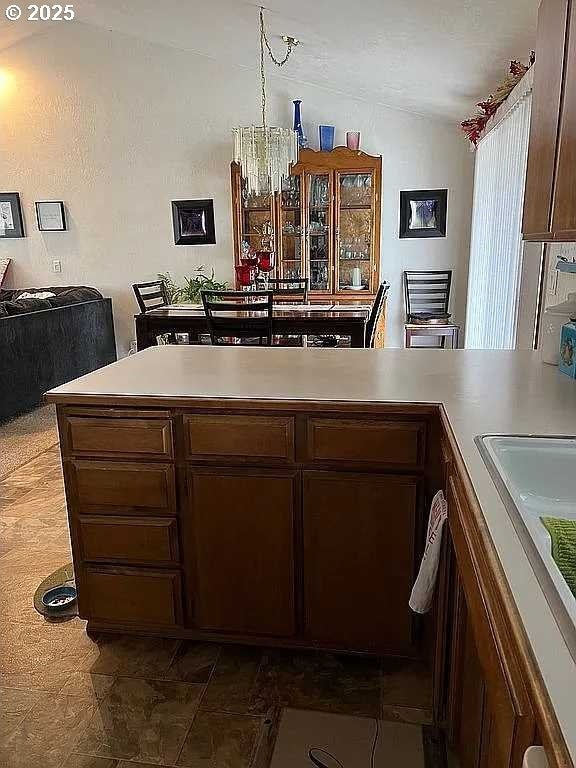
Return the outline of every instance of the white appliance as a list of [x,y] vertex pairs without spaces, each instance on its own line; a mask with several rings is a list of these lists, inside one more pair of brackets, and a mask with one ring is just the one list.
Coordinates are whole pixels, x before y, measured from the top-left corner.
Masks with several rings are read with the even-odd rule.
[[563,325],[569,322],[572,318],[576,318],[576,293],[570,293],[566,301],[554,306],[549,307],[543,312],[540,346],[542,362],[557,366],[559,362],[559,354],[561,330]]

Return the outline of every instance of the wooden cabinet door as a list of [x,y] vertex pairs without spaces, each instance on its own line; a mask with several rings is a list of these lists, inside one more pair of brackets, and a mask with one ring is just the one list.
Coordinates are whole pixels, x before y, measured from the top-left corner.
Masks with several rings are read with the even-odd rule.
[[447,733],[450,744],[458,756],[461,768],[480,768],[483,732],[484,724],[485,684],[482,669],[479,659],[472,626],[470,622],[462,584],[456,574],[454,586],[454,608],[450,670],[451,674],[449,688]]
[[[576,3],[572,2],[570,6],[570,13],[563,100],[560,128],[556,183],[553,207],[552,227],[554,239],[572,241],[576,240],[576,177],[574,171],[576,164]],[[561,4],[565,6],[566,0]]]
[[247,635],[293,636],[295,632],[294,563],[295,518],[299,503],[298,473],[289,470],[207,469],[194,468],[189,471],[189,491],[195,570],[191,591],[194,595],[192,609],[196,627],[206,630]]
[[551,229],[551,210],[554,184],[558,131],[564,68],[564,53],[568,0],[542,0],[539,11],[535,70],[527,173],[524,205],[523,232],[525,239],[545,240]]
[[[456,634],[464,637],[461,663],[455,665],[455,679],[452,689],[458,691],[453,711],[459,724],[455,731],[462,735],[462,728],[471,727],[468,718],[473,717],[473,734],[478,732],[479,703],[470,703],[473,687],[478,688],[480,676],[483,684],[481,740],[479,753],[476,741],[469,736],[456,738],[457,750],[464,768],[520,768],[523,754],[534,738],[534,717],[526,688],[510,643],[510,633],[497,598],[496,590],[489,580],[497,578],[482,557],[474,532],[473,514],[467,504],[457,477],[450,474],[447,495],[449,525],[457,561],[458,581],[462,586],[463,599],[458,613],[465,616],[464,631]],[[476,659],[480,665],[474,673],[470,671],[476,666]],[[455,623],[462,623],[462,619],[455,615]]]
[[415,569],[418,492],[418,483],[414,477],[308,471],[304,473],[303,511],[305,635],[310,641],[361,650],[375,650],[409,654],[412,647],[412,618],[408,605]]

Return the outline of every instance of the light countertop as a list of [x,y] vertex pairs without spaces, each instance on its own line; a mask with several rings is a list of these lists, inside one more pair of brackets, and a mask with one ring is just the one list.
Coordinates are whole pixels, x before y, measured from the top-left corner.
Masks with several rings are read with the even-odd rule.
[[508,433],[576,435],[576,384],[553,367],[541,363],[538,353],[461,350],[330,349],[157,346],[50,391],[50,401],[96,403],[99,396],[121,402],[124,397],[138,396],[151,399],[151,404],[162,406],[163,398],[253,400],[284,400],[442,404],[464,461],[513,594],[528,637],[573,760],[576,766],[576,668],[510,519],[475,444],[475,436],[486,433]]

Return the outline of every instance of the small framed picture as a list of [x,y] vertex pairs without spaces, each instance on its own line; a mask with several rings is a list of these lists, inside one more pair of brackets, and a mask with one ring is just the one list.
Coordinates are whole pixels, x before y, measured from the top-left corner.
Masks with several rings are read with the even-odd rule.
[[433,190],[400,191],[400,225],[399,238],[434,238],[446,236],[447,205],[448,189]]
[[44,201],[35,203],[38,226],[40,231],[66,231],[67,227],[66,222],[64,202],[59,201]]
[[172,202],[172,211],[175,245],[200,245],[216,243],[215,233],[213,199],[204,200],[184,200]]
[[21,238],[25,237],[19,193],[0,193],[0,237],[13,238]]

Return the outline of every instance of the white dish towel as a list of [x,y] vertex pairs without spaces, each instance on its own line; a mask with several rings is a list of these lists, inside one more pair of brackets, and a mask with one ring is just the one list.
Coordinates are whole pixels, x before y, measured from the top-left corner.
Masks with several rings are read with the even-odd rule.
[[443,527],[447,517],[447,504],[443,492],[439,490],[432,501],[428,525],[425,549],[419,571],[409,601],[409,606],[414,613],[424,614],[429,610],[433,597],[437,576],[440,557]]

